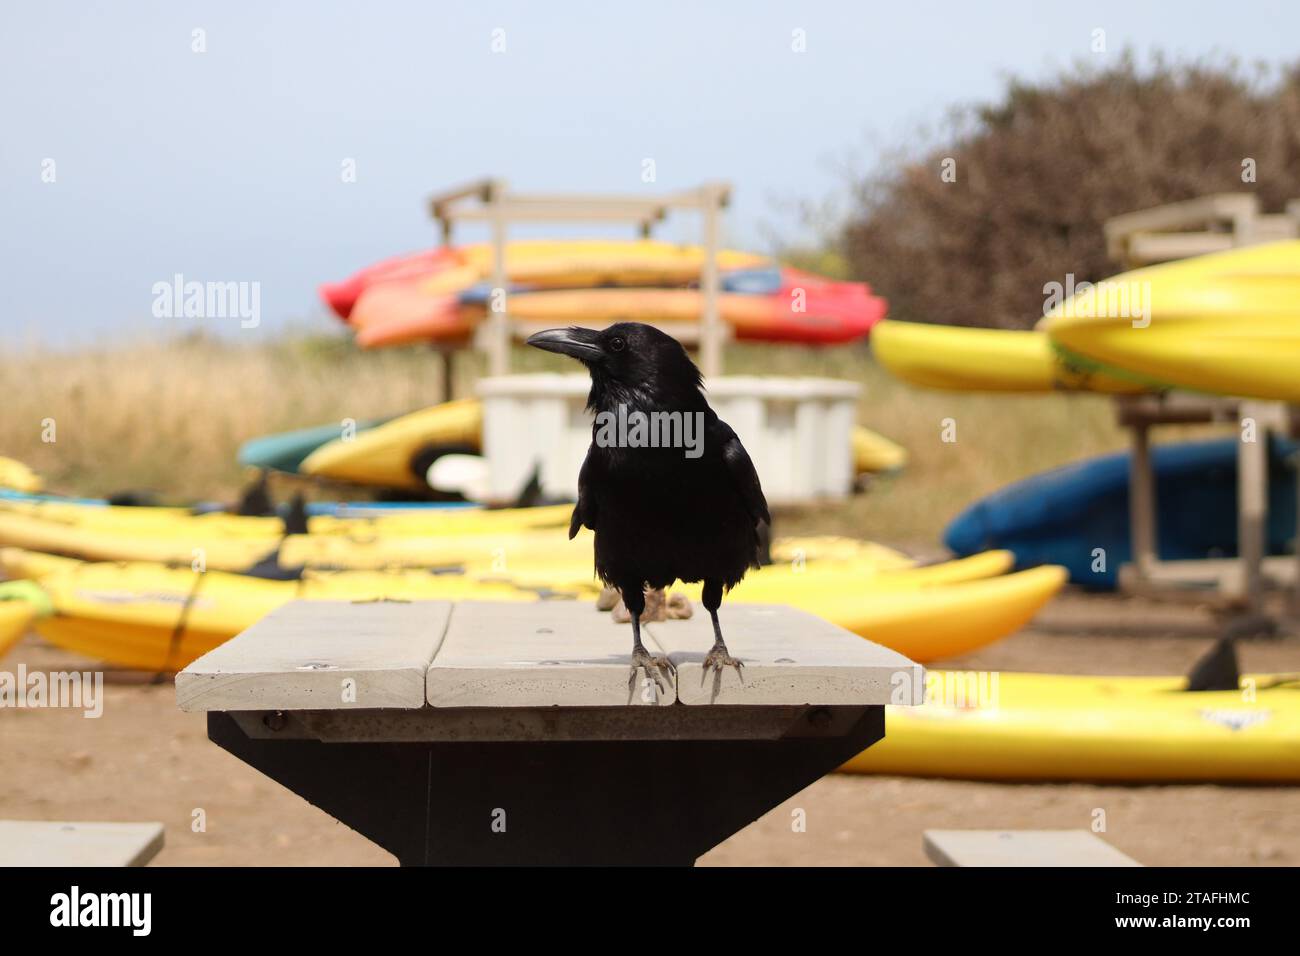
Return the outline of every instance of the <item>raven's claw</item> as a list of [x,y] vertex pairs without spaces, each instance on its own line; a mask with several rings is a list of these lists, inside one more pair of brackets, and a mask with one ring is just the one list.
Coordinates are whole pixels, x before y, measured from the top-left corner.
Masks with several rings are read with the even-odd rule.
[[629,689],[633,688],[637,678],[638,669],[644,669],[646,676],[653,679],[661,693],[667,693],[668,689],[664,679],[676,677],[676,668],[667,657],[650,655],[643,647],[636,647],[632,653],[630,674],[628,683]]
[[731,656],[724,644],[717,643],[706,656],[702,664],[702,680],[711,672],[720,672],[726,667],[733,667],[743,682],[743,662]]

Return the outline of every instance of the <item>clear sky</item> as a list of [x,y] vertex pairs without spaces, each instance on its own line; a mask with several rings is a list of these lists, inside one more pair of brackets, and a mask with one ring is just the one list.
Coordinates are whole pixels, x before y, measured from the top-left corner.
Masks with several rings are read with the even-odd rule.
[[[851,156],[859,171],[953,106],[996,97],[1007,74],[1037,77],[1080,58],[1105,63],[1125,46],[1189,56],[1214,52],[1273,62],[1300,56],[1300,5],[1293,2],[1181,2],[1008,0],[987,3],[867,2],[442,3],[62,2],[8,4],[0,21],[0,296],[7,338],[63,345],[184,327],[180,320],[152,317],[153,285],[180,272],[187,280],[260,282],[262,325],[240,334],[269,334],[289,321],[312,320],[327,328],[314,286],[384,256],[433,243],[423,198],[436,189],[492,173],[528,190],[665,190],[725,178],[737,190],[727,225],[729,242],[764,251],[773,234],[797,239],[800,227],[789,202],[832,196],[841,182],[835,163]],[[661,235],[694,241],[698,224],[681,215]],[[1106,30],[1106,54],[1090,52],[1096,28]],[[654,159],[658,182],[642,183],[642,162]],[[791,49],[795,30],[805,31],[806,51]],[[342,181],[347,160],[355,161],[356,182]]]

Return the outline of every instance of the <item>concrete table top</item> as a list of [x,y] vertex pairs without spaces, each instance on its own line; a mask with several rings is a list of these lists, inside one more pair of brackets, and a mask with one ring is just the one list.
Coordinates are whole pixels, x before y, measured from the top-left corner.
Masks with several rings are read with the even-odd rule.
[[163,848],[164,831],[161,823],[123,823],[20,821],[0,820],[0,867],[32,866],[39,867],[125,867],[144,866]]
[[677,677],[662,694],[640,674],[629,686],[631,625],[618,625],[587,602],[375,602],[299,601],[283,606],[241,634],[190,664],[176,677],[177,704],[185,711],[286,711],[589,708],[663,707],[675,704],[779,707],[905,704],[924,683],[921,665],[808,613],[780,606],[724,605],[720,615],[730,651],[745,664],[744,670],[704,675],[701,662],[714,642],[709,617],[701,608],[690,620],[646,624],[642,638],[651,654],[666,654],[677,668]]
[[1141,865],[1088,830],[926,830],[923,836],[925,853],[936,865],[962,867],[1135,867]]

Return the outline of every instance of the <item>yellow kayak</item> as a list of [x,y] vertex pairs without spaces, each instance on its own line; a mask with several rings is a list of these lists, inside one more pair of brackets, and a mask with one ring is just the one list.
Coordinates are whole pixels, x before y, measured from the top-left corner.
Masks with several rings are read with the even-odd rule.
[[869,600],[857,600],[845,593],[821,594],[804,608],[863,637],[896,650],[921,664],[967,653],[1018,631],[1063,588],[1069,573],[1059,566],[1044,566],[1010,574],[899,593],[872,594]]
[[1102,677],[1009,673],[930,672],[925,706],[888,708],[885,739],[848,762],[843,771],[996,780],[1056,780],[1122,782],[1215,781],[1300,782],[1300,675],[1256,675],[1243,677],[1241,691],[1186,692],[1184,677]]
[[[868,552],[856,559],[831,559],[791,564],[782,563],[752,570],[732,594],[755,603],[782,603],[795,597],[809,603],[822,594],[912,590],[994,577],[1009,570],[1015,558],[1009,551],[991,551],[931,565],[896,564],[887,558],[882,560]],[[577,546],[567,555],[554,555],[546,561],[501,560],[497,557],[466,562],[456,568],[310,569],[303,575],[310,580],[330,580],[343,582],[439,579],[439,583],[458,582],[464,587],[504,584],[532,592],[561,592],[570,596],[598,593],[601,586],[594,573],[591,555]],[[10,578],[43,581],[48,577],[86,566],[88,561],[18,548],[0,548],[0,571]],[[159,563],[118,561],[107,564],[177,570]],[[700,584],[675,586],[698,599]],[[252,580],[256,578],[239,574],[240,579]]]
[[945,390],[1006,392],[1088,391],[1110,393],[1131,393],[1145,390],[1142,385],[1070,364],[1054,351],[1047,335],[1042,332],[958,327],[905,322],[887,319],[872,329],[871,346],[875,358],[895,376],[914,385]]
[[909,456],[905,448],[877,433],[861,426],[855,426],[851,435],[852,453],[856,474],[888,473],[900,470],[906,465]]
[[0,574],[8,579],[0,587],[20,581],[38,582],[49,576],[75,569],[87,563],[79,559],[50,554],[13,547],[0,547]]
[[336,439],[318,448],[305,458],[298,468],[301,473],[361,484],[408,489],[427,489],[424,473],[418,467],[421,453],[435,447],[452,447],[473,452],[481,449],[482,405],[477,399],[463,399],[438,405],[396,418],[376,427],[359,432],[351,440]]
[[[236,538],[274,541],[283,535],[284,522],[278,517],[244,516],[221,512],[194,514],[184,507],[134,507],[93,505],[55,499],[29,500],[0,499],[0,541],[4,538],[6,523],[10,517],[32,519],[62,525],[70,531],[106,531],[185,539]],[[312,515],[307,520],[311,535],[339,535],[367,539],[396,536],[465,536],[567,529],[572,512],[572,504],[530,508],[493,510],[472,508],[414,510],[391,514],[356,516]]]
[[[296,598],[347,600],[469,599],[527,601],[546,598],[593,600],[599,585],[591,578],[543,583],[525,571],[459,575],[422,572],[308,572],[298,581],[271,581],[214,571],[203,574],[146,563],[89,563],[0,548],[0,569],[7,574],[38,573],[56,613],[35,623],[39,633],[54,644],[119,666],[149,670],[175,669],[236,634],[274,608]],[[940,654],[922,645],[923,635],[936,640],[936,648],[977,646],[1004,637],[1055,592],[1055,587],[1026,588],[1021,581],[1037,571],[973,581],[969,576],[1005,569],[1011,556],[996,554],[925,568],[885,572],[858,580],[857,594],[844,594],[852,581],[836,574],[820,580],[813,571],[800,572],[798,585],[788,579],[796,572],[764,577],[770,569],[755,572],[734,592],[736,599],[760,603],[780,603],[808,609],[874,640],[898,639],[901,651],[923,662]],[[980,616],[974,610],[989,600],[1020,600],[1019,612]],[[944,627],[958,633],[944,636]]]
[[[1300,403],[1300,241],[1285,241],[1241,248],[1126,272],[1066,299],[1044,317],[1038,325],[1068,357],[1139,380],[1203,392]],[[1137,296],[1149,296],[1149,309],[1134,309]],[[1126,291],[1130,305],[1126,309],[1116,290]]]
[[[817,561],[801,565],[776,564],[752,570],[729,594],[728,600],[759,604],[795,604],[811,609],[822,601],[835,600],[842,594],[850,595],[853,604],[864,594],[899,593],[989,579],[1011,570],[1015,556],[1009,551],[989,551],[963,558],[929,565],[887,569],[865,561]],[[600,588],[589,559],[577,565],[556,562],[516,565],[499,572],[483,566],[468,567],[466,574],[479,581],[510,584],[530,590],[597,593]],[[675,584],[671,590],[680,591],[693,600],[700,601],[702,587],[701,583]]]
[[321,563],[345,567],[380,567],[413,562],[423,567],[459,560],[457,554],[489,554],[517,543],[525,550],[544,526],[548,544],[564,534],[572,507],[538,509],[538,529],[510,530],[510,525],[474,522],[426,522],[419,516],[408,527],[398,519],[309,519],[310,534],[285,537],[280,519],[216,514],[194,516],[168,509],[87,507],[61,503],[14,503],[0,501],[0,544],[91,560],[131,560],[188,565],[197,562],[211,569],[244,570],[279,547],[284,563]]
[[0,584],[0,659],[30,630],[37,617],[53,610],[46,592],[31,581],[8,581]]
[[36,607],[24,601],[8,600],[0,602],[0,659],[27,633],[36,616]]
[[276,553],[281,567],[344,568],[348,569],[429,568],[488,563],[590,562],[592,551],[589,534],[569,542],[562,530],[498,534],[419,536],[407,535],[381,536],[313,534],[276,537],[231,536],[218,532],[203,534],[160,533],[155,529],[80,528],[22,516],[0,516],[0,544],[94,561],[132,561],[184,566],[202,570],[244,572]]
[[39,493],[43,488],[42,478],[24,464],[11,458],[0,456],[0,488],[8,488],[31,494]]
[[0,601],[0,659],[28,632],[36,616],[36,608],[27,602],[16,600]]
[[774,562],[796,564],[812,559],[824,561],[832,560],[870,562],[880,570],[894,570],[915,566],[917,562],[902,552],[875,542],[840,536],[822,535],[818,536],[784,536],[774,539],[771,546],[771,555]]

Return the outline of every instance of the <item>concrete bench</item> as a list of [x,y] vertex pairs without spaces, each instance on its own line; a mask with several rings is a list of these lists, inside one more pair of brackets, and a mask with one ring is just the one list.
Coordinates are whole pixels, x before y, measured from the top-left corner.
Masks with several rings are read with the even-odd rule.
[[164,846],[164,831],[161,823],[126,823],[18,821],[0,820],[0,867],[144,867]]
[[924,847],[927,857],[937,865],[953,867],[1135,867],[1141,865],[1088,830],[926,830],[924,834]]
[[362,603],[305,601],[288,604],[176,675],[177,701],[182,710],[207,712],[210,739],[389,850],[403,863],[688,863],[884,735],[884,704],[919,703],[924,681],[921,666],[807,613],[783,607],[732,605],[721,611],[729,648],[745,664],[743,679],[733,671],[704,675],[701,663],[713,640],[709,616],[645,625],[643,636],[648,650],[670,656],[678,675],[662,693],[643,673],[629,686],[630,625],[619,625],[584,601]]

